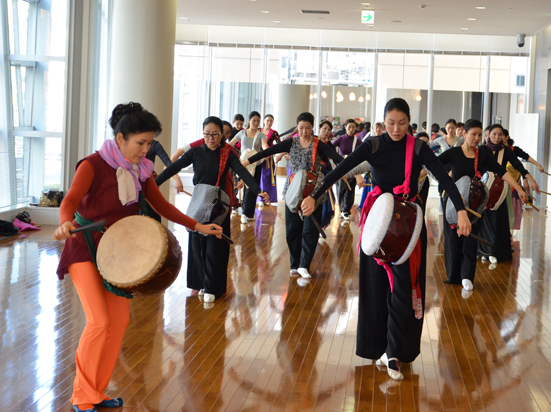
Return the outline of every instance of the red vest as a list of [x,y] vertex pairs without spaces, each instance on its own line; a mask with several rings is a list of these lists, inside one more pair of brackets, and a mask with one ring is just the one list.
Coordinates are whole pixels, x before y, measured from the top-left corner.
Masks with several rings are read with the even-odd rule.
[[[119,200],[116,171],[103,160],[97,152],[81,160],[77,165],[77,169],[83,160],[88,160],[94,171],[94,178],[88,192],[83,198],[76,210],[83,218],[94,221],[106,218],[108,227],[124,217],[138,214],[140,207],[139,202],[124,207]],[[92,261],[90,254],[82,233],[78,233],[76,238],[70,238],[66,240],[57,271],[58,276],[61,280],[68,271],[68,266],[75,263]],[[91,232],[97,248],[103,234],[99,232]],[[142,191],[146,193],[148,184],[147,180],[141,183]],[[73,220],[73,225],[78,228],[78,224]]]

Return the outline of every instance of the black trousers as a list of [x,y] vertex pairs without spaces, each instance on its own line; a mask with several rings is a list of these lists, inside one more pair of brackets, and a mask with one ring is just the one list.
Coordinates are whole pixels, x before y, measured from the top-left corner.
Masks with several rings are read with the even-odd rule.
[[[319,232],[311,218],[305,216],[303,221],[298,213],[292,213],[286,205],[285,210],[286,239],[290,254],[290,259],[291,269],[305,268],[309,270],[314,256],[318,241],[319,236]],[[314,217],[320,222],[322,217],[322,207],[320,206],[313,213]]]
[[349,190],[345,182],[341,180],[338,185],[338,200],[341,213],[351,213],[351,210],[354,204],[355,196],[356,179],[352,179],[348,181],[348,182],[352,190]]
[[[246,187],[244,189],[244,193],[242,205],[242,210],[243,214],[249,218],[254,217],[256,202],[257,195],[253,191]],[[261,176],[263,163],[255,167],[254,177],[257,183],[260,185]]]
[[[412,362],[420,354],[420,344],[423,325],[423,318],[417,319],[412,306],[412,289],[409,258],[403,265],[390,265],[393,275],[394,286],[393,293],[390,292],[390,286],[386,270],[371,257],[360,251],[359,293],[358,308],[357,341],[356,355],[369,359],[379,359],[385,352],[389,358],[394,357],[403,362]],[[419,276],[419,280],[423,305],[423,317],[425,305],[427,233],[424,223],[420,237],[421,245],[421,260]]]
[[480,231],[480,237],[492,243],[490,247],[482,244],[478,244],[478,253],[482,255],[496,257],[498,261],[505,261],[512,260],[511,241],[511,236],[509,222],[507,201],[504,201],[496,211],[486,210],[483,216],[483,220]]
[[[230,245],[225,241],[214,236],[206,236],[192,231],[189,235],[187,276],[187,287],[196,290],[204,289],[206,293],[213,294],[218,299],[226,292],[227,280],[227,273],[230,251]],[[229,236],[231,235],[230,224],[230,213],[222,223],[223,233]]]

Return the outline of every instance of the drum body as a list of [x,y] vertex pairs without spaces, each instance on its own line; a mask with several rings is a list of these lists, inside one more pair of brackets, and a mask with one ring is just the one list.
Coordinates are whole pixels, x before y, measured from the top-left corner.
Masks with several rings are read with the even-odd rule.
[[[295,213],[299,211],[303,199],[310,195],[319,181],[323,179],[323,174],[319,175],[306,169],[302,169],[290,177],[290,182],[285,197],[285,201],[288,208]],[[316,201],[315,208],[321,203],[320,200]]]
[[[468,176],[464,176],[456,181],[456,185],[460,194],[462,196],[466,206],[480,214],[483,212],[488,201],[488,190],[485,184],[476,178],[472,179]],[[458,220],[457,212],[452,201],[446,201],[446,221],[451,224],[457,224]],[[468,212],[469,218],[472,224],[478,219],[477,217]]]
[[486,207],[488,209],[494,211],[498,209],[506,198],[509,190],[509,185],[501,178],[497,175],[492,172],[486,172],[482,177],[481,181],[485,184],[488,189],[488,201]]
[[178,242],[172,233],[160,223],[148,217],[135,215],[121,219],[111,226],[102,237],[97,252],[97,261],[99,272],[107,282],[136,296],[145,295],[153,295],[163,291],[171,285],[178,275],[182,264],[182,252]]
[[422,229],[423,219],[423,212],[419,205],[406,200],[396,198],[391,193],[384,193],[377,198],[368,215],[363,230],[361,244],[364,254],[398,265],[405,263],[415,248]]

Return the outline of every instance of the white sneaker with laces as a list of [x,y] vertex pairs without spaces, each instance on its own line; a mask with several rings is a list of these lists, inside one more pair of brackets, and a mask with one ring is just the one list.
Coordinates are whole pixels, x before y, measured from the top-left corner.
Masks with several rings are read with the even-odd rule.
[[301,276],[303,278],[307,279],[311,278],[311,276],[308,271],[308,269],[304,268],[300,268],[299,267],[298,272]]
[[207,293],[204,293],[204,302],[208,303],[213,302],[214,302],[215,298],[215,295]]
[[291,269],[290,272],[291,277],[293,274],[297,274],[299,273],[297,269]]
[[490,263],[495,264],[498,262],[496,257],[492,256],[490,256],[489,259]]
[[198,294],[200,296],[204,295],[204,289],[201,289]]
[[241,223],[243,224],[247,224],[248,220],[246,215],[241,215]]

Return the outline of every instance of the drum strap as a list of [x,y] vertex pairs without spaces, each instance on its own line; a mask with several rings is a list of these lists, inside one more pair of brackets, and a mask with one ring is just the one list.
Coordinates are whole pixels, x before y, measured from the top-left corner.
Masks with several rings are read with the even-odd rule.
[[[89,250],[94,264],[97,269],[97,262],[96,258],[97,252],[95,244],[92,235],[91,231],[96,231],[100,232],[103,231],[103,228],[95,228],[93,229],[85,230],[82,232],[84,236],[86,244]],[[105,280],[103,280],[103,287],[108,291],[118,296],[124,297],[129,299],[133,299],[133,295],[127,292],[112,285]],[[76,211],[74,217],[76,223],[82,226],[84,226],[95,222],[84,218]],[[141,190],[140,192],[140,197],[143,197]]]
[[479,150],[477,146],[474,150],[475,155],[474,160],[475,177],[479,179],[481,178],[481,174],[479,170],[478,169],[479,154]]
[[220,155],[219,172],[217,181],[216,186],[218,186],[222,175],[225,169],[229,155],[229,145],[226,145],[220,149]]
[[[422,308],[422,296],[420,287],[419,276],[421,257],[421,247],[419,239],[415,248],[409,259],[410,270],[412,289],[412,308],[415,312],[416,319],[419,319],[423,317]],[[412,135],[407,135],[405,163],[405,179],[402,185],[396,186],[393,190],[394,196],[402,194],[406,198],[410,192],[410,185],[415,143],[415,139]],[[364,226],[368,214],[376,199],[382,192],[381,188],[376,185],[368,195],[364,203],[361,214],[359,226],[361,227],[360,241],[358,245],[357,253],[359,253]],[[389,280],[391,292],[393,292],[393,274],[387,262],[374,258],[379,265],[384,267]]]
[[313,138],[313,142],[312,159],[312,166],[311,171],[315,173],[315,165],[317,154],[319,141],[317,138]]

